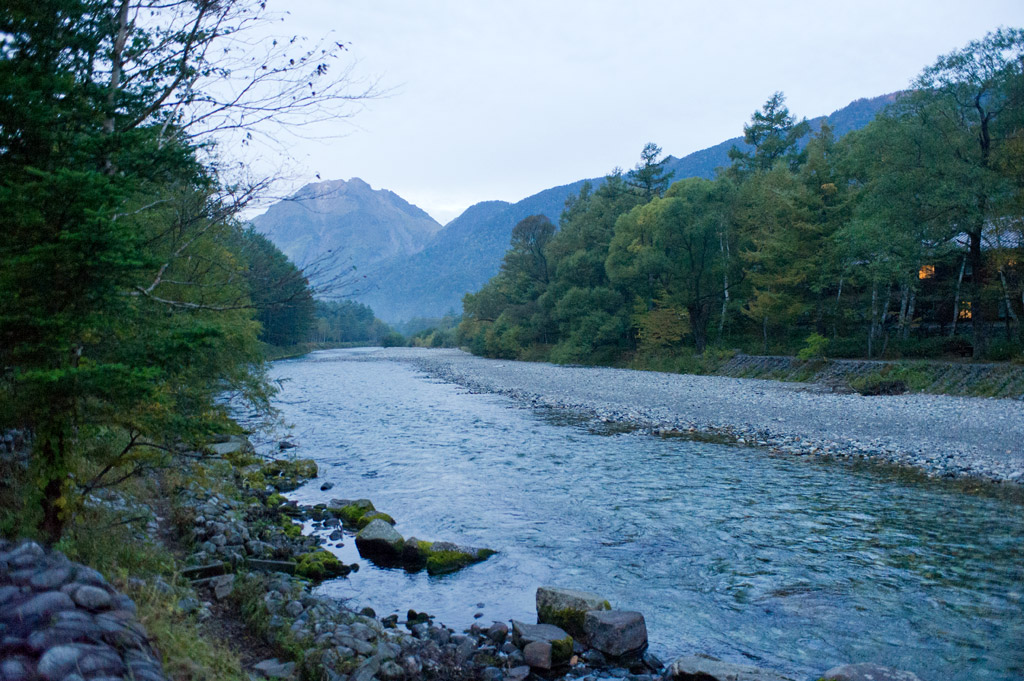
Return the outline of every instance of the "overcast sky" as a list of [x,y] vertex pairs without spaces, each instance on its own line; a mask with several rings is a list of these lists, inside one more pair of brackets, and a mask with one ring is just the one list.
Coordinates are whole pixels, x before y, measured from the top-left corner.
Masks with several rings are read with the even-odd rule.
[[341,137],[290,142],[291,161],[264,152],[262,171],[286,165],[288,191],[309,181],[360,177],[376,188],[389,188],[445,224],[475,202],[493,199],[516,201],[546,188],[608,173],[615,166],[631,169],[646,141],[658,143],[668,155],[682,156],[738,135],[752,113],[777,89],[785,93],[791,113],[808,118],[832,112],[856,99],[901,90],[939,55],[960,47],[999,26],[1024,26],[1023,0],[750,1],[510,0],[269,0],[270,10],[285,13],[279,31],[349,43],[357,73],[393,90],[388,97],[372,101],[350,121],[304,134],[343,133]]

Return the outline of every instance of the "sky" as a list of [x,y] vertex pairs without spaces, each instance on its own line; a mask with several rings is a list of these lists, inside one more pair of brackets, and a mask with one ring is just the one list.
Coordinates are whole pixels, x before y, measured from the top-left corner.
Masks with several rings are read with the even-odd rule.
[[784,91],[791,113],[809,118],[830,113],[855,100],[905,89],[925,65],[1000,26],[1024,26],[1024,3],[1020,0],[849,0],[842,2],[761,0],[757,1],[553,0],[269,0],[268,9],[279,14],[274,31],[347,43],[355,78],[376,80],[387,95],[361,104],[349,118],[304,129],[300,135],[259,152],[251,161],[258,171],[283,178],[275,193],[283,196],[309,182],[360,177],[374,187],[392,190],[445,224],[475,202],[497,199],[514,202],[547,188],[634,166],[645,143],[652,141],[677,158],[742,134],[743,125],[774,91]]

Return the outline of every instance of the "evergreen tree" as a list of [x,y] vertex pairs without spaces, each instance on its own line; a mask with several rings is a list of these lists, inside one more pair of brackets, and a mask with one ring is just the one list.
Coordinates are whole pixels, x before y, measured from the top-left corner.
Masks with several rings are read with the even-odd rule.
[[641,153],[641,160],[627,176],[627,183],[638,190],[646,201],[655,197],[662,196],[675,172],[665,172],[665,168],[668,158],[657,161],[663,150],[654,143],[649,141],[644,147]]
[[785,96],[780,92],[776,92],[766,101],[761,110],[753,112],[750,123],[744,125],[744,142],[753,148],[749,151],[744,151],[734,146],[729,152],[729,156],[733,163],[733,168],[741,174],[745,173],[771,170],[779,161],[785,161],[791,169],[795,169],[803,159],[798,149],[798,142],[811,130],[806,119],[798,122],[785,105]]

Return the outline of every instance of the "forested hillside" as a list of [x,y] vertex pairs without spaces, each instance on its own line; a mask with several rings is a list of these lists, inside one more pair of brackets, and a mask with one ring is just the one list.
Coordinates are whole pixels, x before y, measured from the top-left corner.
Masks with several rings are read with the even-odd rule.
[[1002,29],[942,58],[922,72],[914,90],[888,99],[884,112],[858,131],[880,100],[856,102],[842,124],[848,133],[840,136],[828,122],[815,127],[791,115],[780,92],[771,97],[744,128],[743,143],[728,150],[729,164],[712,179],[673,177],[680,162],[660,158],[660,148],[649,144],[635,170],[586,185],[571,198],[556,229],[544,214],[517,223],[498,275],[466,299],[458,338],[478,353],[498,357],[548,358],[560,362],[636,362],[640,365],[672,365],[671,359],[717,348],[739,348],[760,353],[800,352],[805,356],[963,356],[1004,360],[1020,352],[1024,210],[1024,31]]
[[[359,292],[358,299],[370,305],[382,318],[392,322],[407,320],[418,316],[437,317],[460,308],[463,294],[477,290],[491,277],[496,274],[516,223],[529,215],[542,214],[557,223],[568,199],[579,192],[586,181],[596,188],[604,182],[604,178],[593,178],[545,190],[514,204],[490,201],[474,205],[442,229],[423,250],[412,255],[391,258],[375,268],[367,268],[365,292]],[[677,179],[688,177],[713,178],[716,168],[729,165],[729,150],[734,146],[747,148],[741,136],[680,158],[669,157],[663,167]],[[816,131],[826,119],[837,135],[865,126],[883,106],[894,99],[894,94],[868,99],[860,99],[826,117],[819,117],[810,121],[811,129]],[[809,135],[797,143],[801,147],[809,142]]]

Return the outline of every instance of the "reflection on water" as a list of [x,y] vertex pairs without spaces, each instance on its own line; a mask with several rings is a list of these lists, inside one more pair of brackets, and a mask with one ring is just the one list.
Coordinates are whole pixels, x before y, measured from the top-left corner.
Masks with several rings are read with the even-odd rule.
[[[940,484],[905,479],[879,469],[772,456],[758,450],[592,428],[522,407],[502,397],[475,394],[421,375],[408,365],[375,360],[372,352],[332,351],[275,364],[273,375],[285,381],[277,403],[300,446],[294,453],[318,460],[322,477],[291,496],[307,503],[365,496],[396,518],[402,535],[491,547],[501,552],[487,561],[452,575],[437,577],[374,568],[358,558],[349,538],[339,552],[363,570],[321,588],[326,592],[373,608],[381,615],[413,608],[431,613],[452,626],[467,627],[481,611],[483,621],[534,617],[533,598],[537,585],[552,584],[597,591],[618,607],[645,612],[654,652],[666,657],[699,652],[810,676],[838,663],[868,661],[911,670],[927,681],[1020,678],[1024,673],[1024,580],[1022,507],[1011,501],[964,494]],[[326,493],[318,488],[325,479],[337,486]]]

